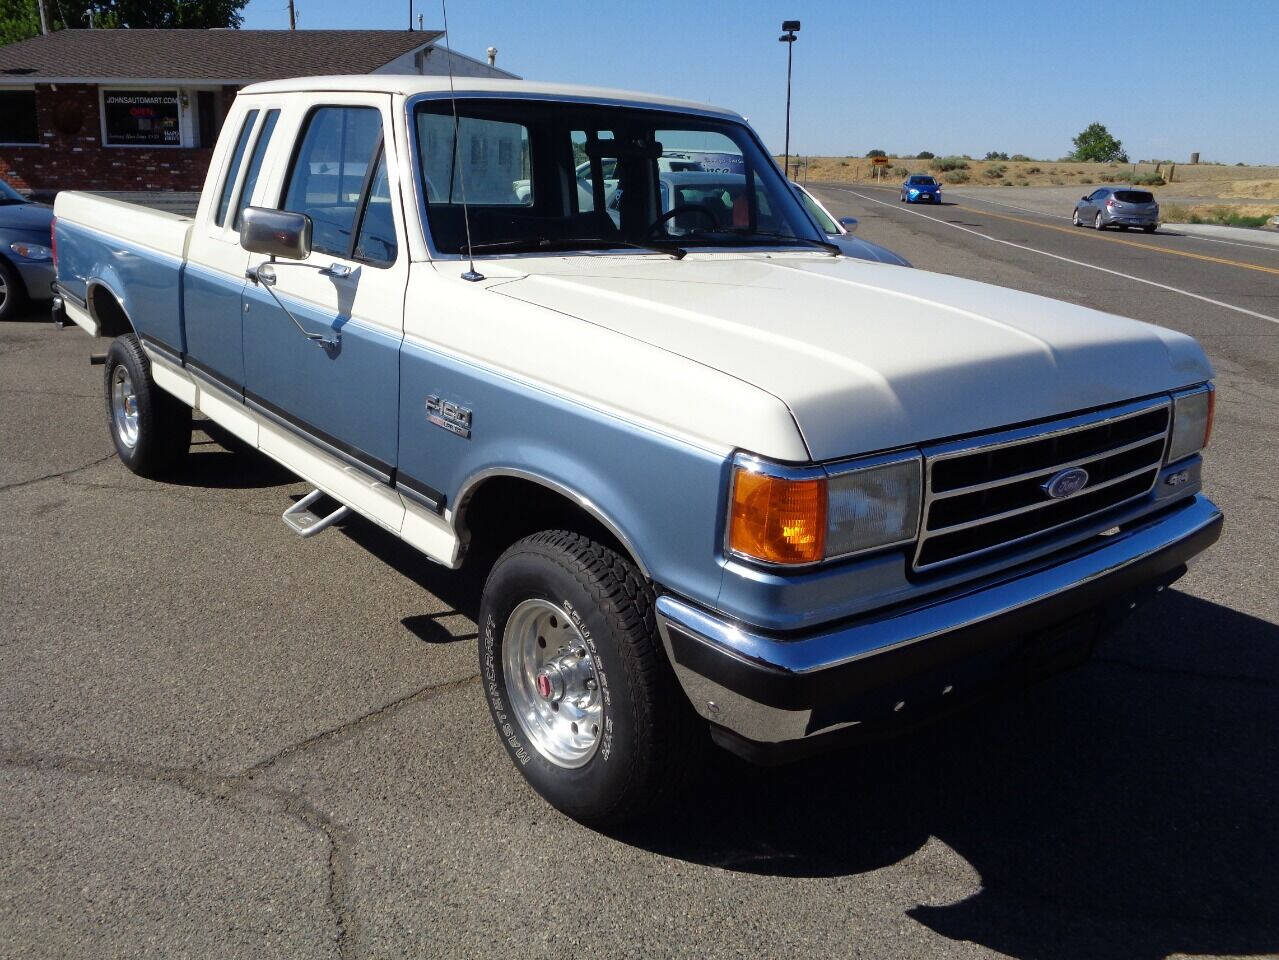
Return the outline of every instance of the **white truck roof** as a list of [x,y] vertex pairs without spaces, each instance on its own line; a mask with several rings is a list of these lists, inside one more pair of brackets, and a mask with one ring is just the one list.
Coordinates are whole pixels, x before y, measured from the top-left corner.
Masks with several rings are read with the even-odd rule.
[[[490,95],[546,99],[576,99],[709,113],[737,120],[743,119],[737,112],[709,104],[617,89],[578,85],[545,83],[506,79],[455,77],[452,88],[459,94],[485,93]],[[289,93],[340,92],[380,92],[408,95],[423,93],[449,93],[450,83],[448,76],[421,76],[414,73],[302,77],[257,83],[247,86],[239,92],[243,95]]]

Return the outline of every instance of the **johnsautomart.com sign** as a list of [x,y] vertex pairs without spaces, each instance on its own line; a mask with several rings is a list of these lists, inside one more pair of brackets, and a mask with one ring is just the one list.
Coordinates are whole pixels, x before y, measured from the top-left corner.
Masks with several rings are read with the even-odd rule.
[[176,91],[103,91],[106,141],[107,145],[160,146],[180,146],[180,105]]

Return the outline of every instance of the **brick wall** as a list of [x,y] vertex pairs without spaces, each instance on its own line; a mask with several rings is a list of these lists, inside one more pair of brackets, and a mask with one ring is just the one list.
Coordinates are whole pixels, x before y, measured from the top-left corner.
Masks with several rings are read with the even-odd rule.
[[[18,189],[46,196],[62,189],[109,190],[200,190],[211,158],[212,148],[104,148],[100,142],[101,132],[97,86],[60,84],[55,92],[50,85],[36,85],[37,124],[42,145],[27,147],[0,146],[0,176]],[[228,104],[235,91],[231,88],[223,93]]]

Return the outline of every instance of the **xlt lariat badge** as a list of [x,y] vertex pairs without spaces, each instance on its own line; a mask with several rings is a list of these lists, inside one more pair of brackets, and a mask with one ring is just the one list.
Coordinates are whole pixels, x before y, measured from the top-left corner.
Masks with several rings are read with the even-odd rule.
[[437,395],[429,395],[425,402],[426,411],[429,422],[463,438],[469,439],[471,435],[472,411],[451,401],[443,400]]

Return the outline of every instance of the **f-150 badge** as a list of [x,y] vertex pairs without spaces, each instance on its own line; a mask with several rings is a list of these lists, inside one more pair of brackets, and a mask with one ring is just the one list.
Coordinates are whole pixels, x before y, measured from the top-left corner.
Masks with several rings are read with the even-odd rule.
[[472,411],[451,401],[443,400],[437,395],[429,395],[426,399],[425,405],[427,416],[429,422],[461,437],[469,439],[471,434]]

